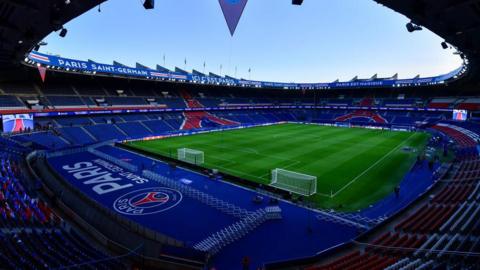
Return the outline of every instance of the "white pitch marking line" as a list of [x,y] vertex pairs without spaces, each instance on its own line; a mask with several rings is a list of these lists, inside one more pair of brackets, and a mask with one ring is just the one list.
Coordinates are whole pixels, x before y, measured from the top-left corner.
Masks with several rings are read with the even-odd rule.
[[249,174],[235,169],[223,167],[223,166],[216,165],[216,167],[221,168],[228,172],[229,171],[244,175],[245,175],[258,179],[267,180],[269,179],[261,178],[261,177]]
[[[295,160],[290,159],[277,156],[261,154],[258,150],[254,150],[253,148],[246,148],[222,147],[223,146],[205,144],[206,146],[220,149],[233,151],[234,152],[240,152],[257,155],[263,157],[275,159],[283,161],[291,161],[295,162]],[[249,149],[254,151],[248,151],[245,149]],[[256,153],[252,152],[255,151]]]
[[245,152],[250,152],[255,154],[259,154],[259,153],[256,149],[252,148],[245,148]]
[[331,194],[331,198],[335,197],[336,196],[341,192],[344,190],[359,179],[361,177],[364,175],[374,167],[377,165],[386,158],[396,151],[408,141],[415,133],[413,133],[406,139],[396,147],[389,152],[368,168],[360,174],[353,179],[339,190],[332,195]]
[[[293,161],[294,161],[294,162],[286,166],[281,168],[281,169],[285,169],[286,171],[286,169],[294,166],[302,162],[298,161],[291,160]],[[266,173],[268,174],[265,174],[259,177],[263,178],[271,175],[271,173]]]

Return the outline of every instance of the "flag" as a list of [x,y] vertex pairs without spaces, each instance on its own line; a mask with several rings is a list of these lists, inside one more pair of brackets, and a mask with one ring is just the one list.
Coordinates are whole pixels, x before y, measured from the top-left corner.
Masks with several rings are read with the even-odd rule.
[[46,74],[47,68],[39,65],[38,68],[42,81],[43,82],[45,82],[46,76]]
[[232,36],[234,35],[236,29],[248,0],[219,0],[220,5],[222,10],[229,29]]

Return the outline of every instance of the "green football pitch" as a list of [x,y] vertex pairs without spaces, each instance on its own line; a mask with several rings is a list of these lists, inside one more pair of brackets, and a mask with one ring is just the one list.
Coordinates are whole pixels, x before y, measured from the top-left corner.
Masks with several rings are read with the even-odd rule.
[[178,148],[188,148],[203,151],[205,160],[204,167],[211,168],[252,181],[267,185],[271,182],[271,169],[279,168],[317,177],[317,193],[307,199],[315,203],[316,207],[349,211],[358,210],[367,207],[391,193],[413,165],[419,152],[423,150],[430,135],[423,133],[419,133],[373,130],[357,128],[342,128],[300,124],[283,124],[216,132],[148,141],[129,142],[132,147],[153,153],[176,158]]

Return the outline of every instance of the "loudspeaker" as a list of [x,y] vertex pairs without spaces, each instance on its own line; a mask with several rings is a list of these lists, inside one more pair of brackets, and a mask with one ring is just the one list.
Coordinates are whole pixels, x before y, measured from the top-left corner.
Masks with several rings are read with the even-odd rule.
[[145,0],[144,4],[143,5],[145,9],[154,9],[154,0]]
[[64,28],[62,28],[62,30],[60,32],[59,36],[63,38],[67,35],[68,30]]

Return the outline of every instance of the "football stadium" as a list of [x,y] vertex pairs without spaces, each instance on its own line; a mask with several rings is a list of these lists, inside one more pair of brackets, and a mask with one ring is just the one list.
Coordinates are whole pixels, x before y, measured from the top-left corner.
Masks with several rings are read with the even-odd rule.
[[3,122],[0,140],[0,269],[133,269],[206,270],[441,269],[480,269],[480,0],[356,0],[334,1],[294,0],[139,0],[0,0],[0,114]]

